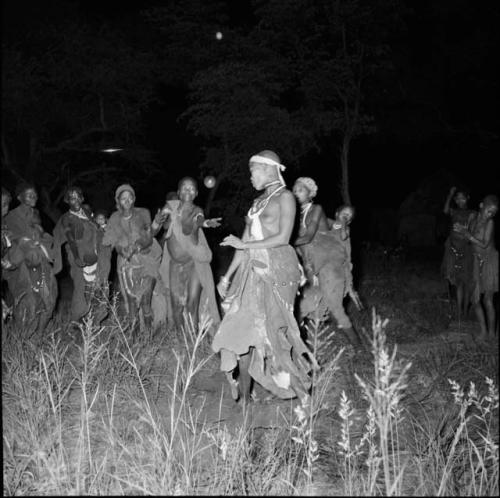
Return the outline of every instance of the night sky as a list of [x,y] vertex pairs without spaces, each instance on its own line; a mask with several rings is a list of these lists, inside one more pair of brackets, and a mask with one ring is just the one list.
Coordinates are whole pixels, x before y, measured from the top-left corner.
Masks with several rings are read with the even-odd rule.
[[[498,169],[500,154],[499,85],[496,77],[500,13],[497,1],[440,0],[411,2],[399,1],[402,25],[389,39],[393,70],[381,87],[366,96],[366,102],[376,122],[376,132],[353,140],[351,152],[351,194],[353,203],[363,211],[374,207],[397,207],[422,179],[441,169],[447,170],[460,182],[470,187],[474,205],[487,193],[500,193]],[[155,152],[160,162],[169,165],[168,175],[153,178],[152,184],[139,188],[151,209],[160,204],[165,193],[174,188],[179,178],[188,173],[200,179],[198,166],[203,159],[203,138],[193,136],[178,118],[187,105],[186,87],[182,85],[164,84],[159,77],[155,99],[143,116],[145,130],[144,145]],[[117,28],[146,47],[157,42],[140,12],[146,8],[164,5],[159,1],[81,1],[70,11],[63,1],[32,2],[9,0],[3,2],[3,44],[24,46],[30,31],[44,30],[47,24],[66,22],[69,11],[72,18],[93,25],[105,24]],[[323,138],[320,149],[309,151],[287,175],[290,184],[298,175],[316,178],[320,187],[318,199],[330,214],[341,201],[338,191],[339,168],[334,139]],[[252,12],[252,2],[226,0],[227,25],[246,30],[255,22]],[[202,202],[206,193],[201,189],[200,196]],[[269,143],[262,148],[273,148]]]

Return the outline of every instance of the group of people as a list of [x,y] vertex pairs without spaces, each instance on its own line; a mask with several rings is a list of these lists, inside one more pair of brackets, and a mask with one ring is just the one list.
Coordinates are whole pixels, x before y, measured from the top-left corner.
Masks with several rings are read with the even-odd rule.
[[494,337],[497,324],[493,297],[499,288],[499,273],[498,252],[495,246],[493,219],[498,210],[499,198],[494,195],[487,195],[480,203],[477,211],[468,208],[469,195],[466,190],[452,187],[446,200],[443,211],[451,217],[452,228],[446,241],[442,267],[443,274],[451,286],[456,288],[457,315],[459,322],[467,313],[470,305],[472,304],[480,326],[480,334],[477,338],[481,340]]
[[[296,298],[301,287],[304,300],[313,299],[317,307],[322,300],[331,316],[354,343],[359,340],[343,307],[343,299],[347,294],[360,306],[359,299],[353,287],[349,226],[355,213],[351,205],[338,208],[334,221],[327,218],[322,208],[313,201],[318,189],[313,179],[304,177],[297,179],[292,191],[288,190],[282,175],[284,168],[275,152],[266,150],[250,158],[249,164],[252,186],[262,194],[256,198],[247,214],[245,230],[241,238],[229,234],[219,245],[236,249],[232,261],[216,287],[210,265],[212,253],[202,229],[220,226],[220,218],[206,219],[202,209],[193,203],[198,193],[196,180],[186,176],[179,182],[177,192],[168,194],[165,205],[152,219],[147,209],[135,206],[136,196],[132,186],[123,183],[115,192],[116,209],[107,220],[103,212],[92,213],[85,203],[82,190],[75,186],[67,188],[64,200],[69,207],[56,224],[52,236],[43,230],[36,207],[37,193],[33,185],[21,185],[16,192],[20,205],[9,213],[10,193],[2,189],[2,278],[6,280],[14,303],[14,320],[25,325],[33,322],[37,330],[43,330],[53,312],[57,296],[56,274],[62,269],[62,247],[65,246],[73,285],[70,317],[76,322],[93,310],[96,321],[104,320],[108,308],[103,305],[107,296],[112,250],[117,253],[116,266],[120,289],[133,334],[137,334],[141,318],[143,330],[152,330],[160,322],[168,322],[176,328],[184,326],[188,316],[195,329],[203,313],[209,315],[213,351],[220,353],[221,369],[226,373],[234,398],[249,399],[253,379],[280,398],[307,397],[310,386],[310,370],[318,367],[316,361],[302,339],[295,316]],[[291,241],[296,221],[297,201],[300,206],[298,235]],[[221,296],[219,308],[216,292]]]

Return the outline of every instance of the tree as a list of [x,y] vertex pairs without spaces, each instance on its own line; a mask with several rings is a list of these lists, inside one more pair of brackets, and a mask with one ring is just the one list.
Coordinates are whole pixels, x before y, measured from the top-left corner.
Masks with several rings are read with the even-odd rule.
[[393,23],[394,6],[393,2],[346,0],[298,0],[285,2],[271,0],[258,3],[257,14],[261,20],[256,29],[263,42],[288,56],[289,73],[296,82],[296,92],[302,97],[299,101],[304,123],[308,123],[314,131],[315,138],[329,137],[336,142],[341,170],[340,190],[344,203],[351,204],[349,188],[349,158],[352,142],[358,135],[375,132],[374,119],[363,105],[368,79],[389,68],[387,37]]
[[[302,128],[297,125],[294,115],[279,105],[283,84],[267,71],[266,65],[258,62],[226,62],[199,72],[191,84],[190,101],[191,105],[181,117],[187,121],[187,127],[196,135],[205,138],[205,160],[202,165],[202,171],[217,175],[216,187],[211,191],[212,200],[219,185],[225,183],[225,190],[235,202],[225,203],[225,211],[239,209],[242,203],[247,203],[251,191],[248,180],[248,160],[251,155],[263,149],[270,148],[277,151],[284,163],[292,162],[295,157],[301,154],[304,142]],[[211,209],[210,199],[206,211]]]
[[[21,179],[37,183],[41,193],[42,208],[54,221],[58,216],[57,204],[68,181],[93,184],[121,170],[126,175],[129,166],[144,173],[156,168],[153,155],[140,145],[142,114],[152,100],[153,94],[152,80],[154,64],[152,56],[134,47],[119,33],[106,26],[97,29],[82,24],[67,24],[63,26],[49,26],[37,33],[39,43],[34,44],[36,53],[27,46],[3,46],[2,97],[2,166],[17,182]],[[99,151],[110,142],[123,148],[122,164],[118,164],[116,159],[108,160]]]

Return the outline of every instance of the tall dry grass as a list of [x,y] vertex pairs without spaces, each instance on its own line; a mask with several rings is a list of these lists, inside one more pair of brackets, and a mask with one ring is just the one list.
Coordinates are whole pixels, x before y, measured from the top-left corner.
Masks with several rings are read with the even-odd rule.
[[[398,359],[397,350],[388,351],[384,322],[374,312],[370,342],[373,369],[370,377],[356,376],[359,394],[365,398],[362,410],[344,393],[339,397],[332,396],[332,388],[338,383],[344,349],[332,347],[335,339],[320,321],[312,321],[308,331],[309,344],[321,362],[321,370],[314,374],[312,395],[308,403],[291,402],[281,424],[264,430],[252,426],[252,411],[260,407],[233,407],[241,412],[239,424],[225,424],[221,417],[224,392],[218,397],[219,415],[215,421],[205,418],[209,398],[194,404],[192,395],[195,379],[206,374],[212,363],[217,364],[209,349],[209,320],[204,316],[197,332],[188,318],[182,331],[161,331],[150,340],[140,336],[134,343],[114,304],[110,303],[110,324],[98,328],[90,318],[79,328],[80,342],[67,344],[61,323],[35,343],[9,325],[2,333],[4,486],[5,494],[204,494],[285,495],[322,493],[360,495],[468,494],[473,495],[498,495],[498,391],[493,381],[486,378],[484,389],[471,385],[466,391],[455,381],[450,381],[450,402],[439,418],[418,419],[408,408],[406,399],[411,365]],[[325,424],[331,425],[331,439],[321,436]]]

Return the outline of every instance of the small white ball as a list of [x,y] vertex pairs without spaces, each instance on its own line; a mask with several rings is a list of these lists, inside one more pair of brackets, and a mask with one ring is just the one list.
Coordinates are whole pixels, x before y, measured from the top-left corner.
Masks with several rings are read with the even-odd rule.
[[217,34],[215,35],[217,40],[221,40],[223,37],[223,36],[222,32],[219,31],[215,33]]
[[205,176],[204,183],[205,187],[210,189],[214,187],[216,182],[216,179],[212,176],[207,176],[206,178]]

